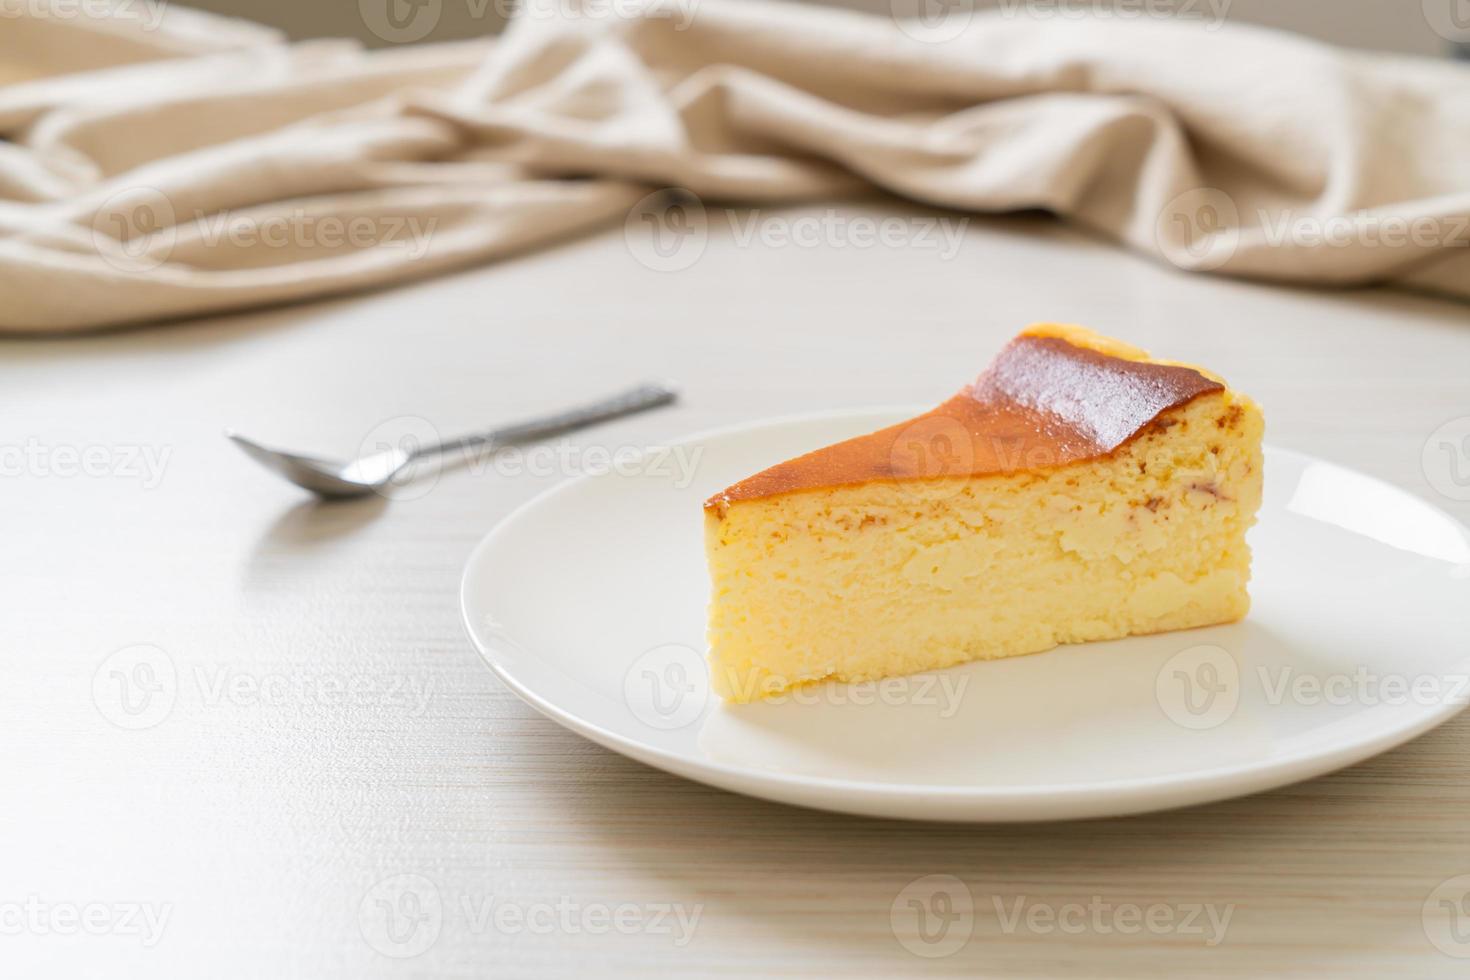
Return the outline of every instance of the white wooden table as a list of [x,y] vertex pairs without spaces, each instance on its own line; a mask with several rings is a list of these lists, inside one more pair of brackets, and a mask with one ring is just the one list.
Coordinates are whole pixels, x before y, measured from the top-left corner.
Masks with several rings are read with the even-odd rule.
[[[1036,218],[973,223],[952,259],[922,248],[743,245],[720,216],[693,267],[663,274],[636,262],[618,229],[514,262],[376,295],[151,330],[0,346],[4,684],[0,688],[5,804],[0,807],[0,973],[6,976],[258,977],[808,975],[1464,977],[1470,966],[1430,944],[1421,910],[1441,881],[1470,872],[1470,718],[1458,720],[1404,748],[1331,777],[1264,795],[1181,812],[1069,825],[994,827],[902,824],[808,812],[724,794],[631,763],[556,727],[501,688],[466,641],[456,589],[465,556],[493,523],[559,477],[448,473],[418,499],[319,507],[254,467],[220,436],[225,425],[278,444],[343,455],[379,427],[415,415],[452,434],[665,374],[685,383],[685,402],[574,438],[576,446],[648,444],[713,425],[811,409],[938,400],[978,370],[1015,329],[1036,318],[1084,322],[1165,354],[1214,366],[1267,406],[1271,441],[1366,469],[1470,520],[1470,505],[1437,492],[1453,474],[1424,472],[1422,448],[1441,423],[1470,414],[1470,310],[1431,299],[1388,293],[1323,294],[1183,276]],[[914,956],[894,937],[889,910],[905,885],[933,873],[958,877],[974,895],[973,935],[947,958]],[[1190,930],[1128,932],[1128,907],[1234,906],[1222,943]],[[911,214],[897,207],[858,203],[840,214]]]

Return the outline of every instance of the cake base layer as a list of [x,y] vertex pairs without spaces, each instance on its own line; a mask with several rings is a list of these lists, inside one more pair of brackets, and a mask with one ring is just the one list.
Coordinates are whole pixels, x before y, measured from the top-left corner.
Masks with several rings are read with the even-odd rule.
[[707,548],[714,587],[710,618],[711,684],[727,700],[746,702],[819,680],[869,681],[982,659],[1037,653],[1060,645],[1234,621],[1246,614],[1250,555],[1244,538],[1261,500],[1263,419],[1253,403],[1228,389],[1205,394],[1163,415],[1106,458],[1051,468],[1032,468],[1021,445],[1008,450],[1015,470],[978,476],[878,481],[740,501],[706,512]]

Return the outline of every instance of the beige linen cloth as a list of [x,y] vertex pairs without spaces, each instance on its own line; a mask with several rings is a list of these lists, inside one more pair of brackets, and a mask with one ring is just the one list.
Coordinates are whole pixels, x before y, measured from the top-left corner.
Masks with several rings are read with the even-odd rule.
[[1470,66],[1345,52],[1288,36],[1230,25],[1217,30],[1172,21],[1043,19],[1006,12],[975,17],[962,32],[943,25],[743,0],[694,0],[526,10],[498,40],[366,52],[343,42],[286,43],[266,29],[170,7],[149,18],[60,16],[0,0],[0,330],[60,332],[150,321],[369,288],[504,256],[626,217],[653,190],[678,186],[705,202],[759,204],[817,199],[869,186],[924,203],[981,213],[1043,208],[1184,269],[1316,284],[1395,283],[1470,299]]

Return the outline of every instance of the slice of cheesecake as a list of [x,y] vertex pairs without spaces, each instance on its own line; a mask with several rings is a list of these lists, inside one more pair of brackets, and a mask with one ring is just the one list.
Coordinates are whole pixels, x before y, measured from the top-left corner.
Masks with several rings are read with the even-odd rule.
[[722,698],[744,702],[824,679],[871,680],[984,659],[1035,653],[1055,646],[1234,621],[1247,613],[1250,552],[1244,538],[1261,501],[1263,419],[1255,403],[1204,369],[1154,359],[1141,350],[1078,327],[1047,324],[1030,327],[1007,345],[987,371],[948,402],[915,419],[778,464],[720,492],[705,502],[707,552],[713,587],[709,621],[711,682]]

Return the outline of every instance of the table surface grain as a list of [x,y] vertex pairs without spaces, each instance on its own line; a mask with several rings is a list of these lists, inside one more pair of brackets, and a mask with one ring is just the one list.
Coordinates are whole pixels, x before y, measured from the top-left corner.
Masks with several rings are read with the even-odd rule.
[[[698,260],[678,272],[647,268],[619,228],[517,260],[399,289],[305,306],[84,338],[6,342],[0,348],[4,462],[2,768],[9,801],[0,809],[0,971],[8,976],[301,977],[680,975],[1091,977],[1462,977],[1470,965],[1430,943],[1423,908],[1441,882],[1470,873],[1470,718],[1460,718],[1402,748],[1329,777],[1258,796],[1170,813],[1069,824],[959,827],[849,818],[742,798],[671,777],[594,746],[540,716],[499,685],[465,639],[456,587],[468,553],[496,521],[560,477],[448,471],[416,498],[320,506],[255,468],[220,436],[227,425],[265,441],[338,456],[415,417],[447,434],[560,405],[646,377],[670,376],[687,388],[682,404],[576,436],[574,445],[648,445],[711,426],[810,410],[938,400],[979,369],[1020,325],[1040,319],[1081,322],[1175,358],[1212,365],[1267,407],[1270,441],[1364,469],[1470,520],[1470,505],[1439,492],[1457,474],[1426,471],[1424,444],[1445,421],[1470,415],[1470,310],[1430,298],[1376,291],[1329,294],[1183,275],[1037,218],[971,221],[955,251],[906,244],[788,243],[717,212]],[[953,875],[974,897],[970,938],[941,958],[913,954],[894,933],[892,906],[912,881]],[[173,672],[159,716],[119,715],[119,674],[147,687],[128,651],[143,644]],[[872,200],[833,205],[838,218],[927,215]],[[1223,938],[1181,923],[1190,907],[1231,914]],[[1130,908],[1175,916],[1176,928],[1128,928]],[[828,208],[756,214],[778,225]]]

